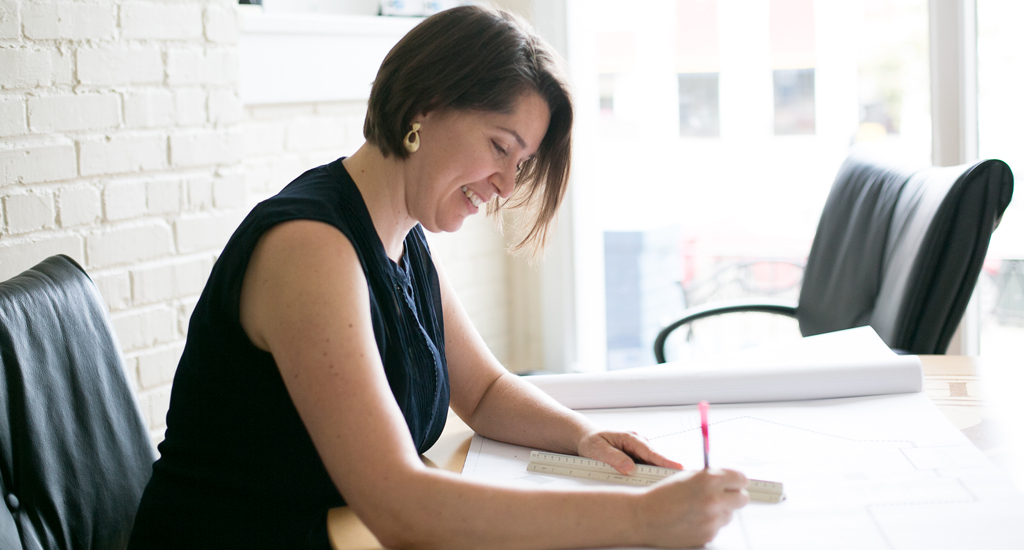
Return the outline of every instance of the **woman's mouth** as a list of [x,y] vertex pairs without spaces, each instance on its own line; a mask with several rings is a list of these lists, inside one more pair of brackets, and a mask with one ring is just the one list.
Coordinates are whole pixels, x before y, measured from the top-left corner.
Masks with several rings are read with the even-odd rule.
[[476,208],[485,202],[476,194],[466,186],[462,186],[461,189],[464,194]]

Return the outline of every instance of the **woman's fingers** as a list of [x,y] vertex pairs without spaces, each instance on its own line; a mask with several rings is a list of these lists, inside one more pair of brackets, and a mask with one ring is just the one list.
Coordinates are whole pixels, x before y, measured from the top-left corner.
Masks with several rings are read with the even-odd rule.
[[635,462],[628,454],[609,443],[601,447],[602,458],[596,458],[614,467],[619,472],[625,475],[631,474],[635,469]]
[[682,464],[667,458],[652,449],[649,445],[646,440],[635,434],[623,434],[623,439],[622,446],[626,452],[648,464],[674,469],[683,469]]
[[644,463],[674,469],[682,469],[682,465],[665,457],[652,449],[645,439],[635,433],[615,432],[598,432],[590,434],[583,439],[579,446],[579,454],[605,462],[612,466],[619,472],[627,475],[632,473],[635,468],[635,458]]

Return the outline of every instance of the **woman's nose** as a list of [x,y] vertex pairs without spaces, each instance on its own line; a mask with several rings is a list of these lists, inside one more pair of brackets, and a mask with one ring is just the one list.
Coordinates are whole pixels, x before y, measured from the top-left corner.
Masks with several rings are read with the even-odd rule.
[[515,189],[515,181],[518,170],[514,161],[506,164],[496,175],[496,180],[495,185],[498,190],[498,195],[503,199],[509,198]]

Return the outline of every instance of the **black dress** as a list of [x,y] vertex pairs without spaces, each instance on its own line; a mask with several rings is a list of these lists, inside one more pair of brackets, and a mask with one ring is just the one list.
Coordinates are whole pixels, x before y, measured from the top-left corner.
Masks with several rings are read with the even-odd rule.
[[191,318],[186,345],[173,382],[165,439],[140,505],[129,546],[133,550],[158,549],[329,549],[326,527],[327,509],[345,504],[332,482],[289,396],[272,355],[256,348],[244,333],[239,320],[240,291],[247,265],[258,240],[270,227],[289,220],[308,219],[328,223],[339,229],[353,244],[367,278],[374,334],[391,390],[404,415],[415,446],[422,453],[436,441],[446,421],[449,395],[439,283],[421,226],[416,226],[404,240],[405,250],[399,265],[388,258],[359,192],[340,160],[304,173],[274,197],[258,204],[234,233],[216,263]]

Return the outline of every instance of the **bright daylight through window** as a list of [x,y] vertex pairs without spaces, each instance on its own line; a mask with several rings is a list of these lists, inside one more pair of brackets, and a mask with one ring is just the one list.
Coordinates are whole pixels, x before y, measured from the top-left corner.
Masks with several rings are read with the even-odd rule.
[[[805,262],[824,202],[841,163],[857,143],[875,142],[915,163],[928,164],[932,153],[929,84],[929,17],[927,0],[858,0],[837,2],[806,0],[656,0],[636,3],[600,0],[570,10],[569,27],[577,48],[571,56],[580,109],[579,154],[576,164],[577,257],[601,258],[576,269],[584,273],[602,272],[603,283],[584,282],[579,301],[604,303],[604,341],[583,327],[578,337],[605,350],[606,366],[611,369],[653,364],[652,343],[659,329],[688,308],[722,299],[761,296],[797,298]],[[764,314],[743,314],[699,321],[688,331],[677,331],[668,344],[668,358],[692,357],[800,335],[794,321]]]

